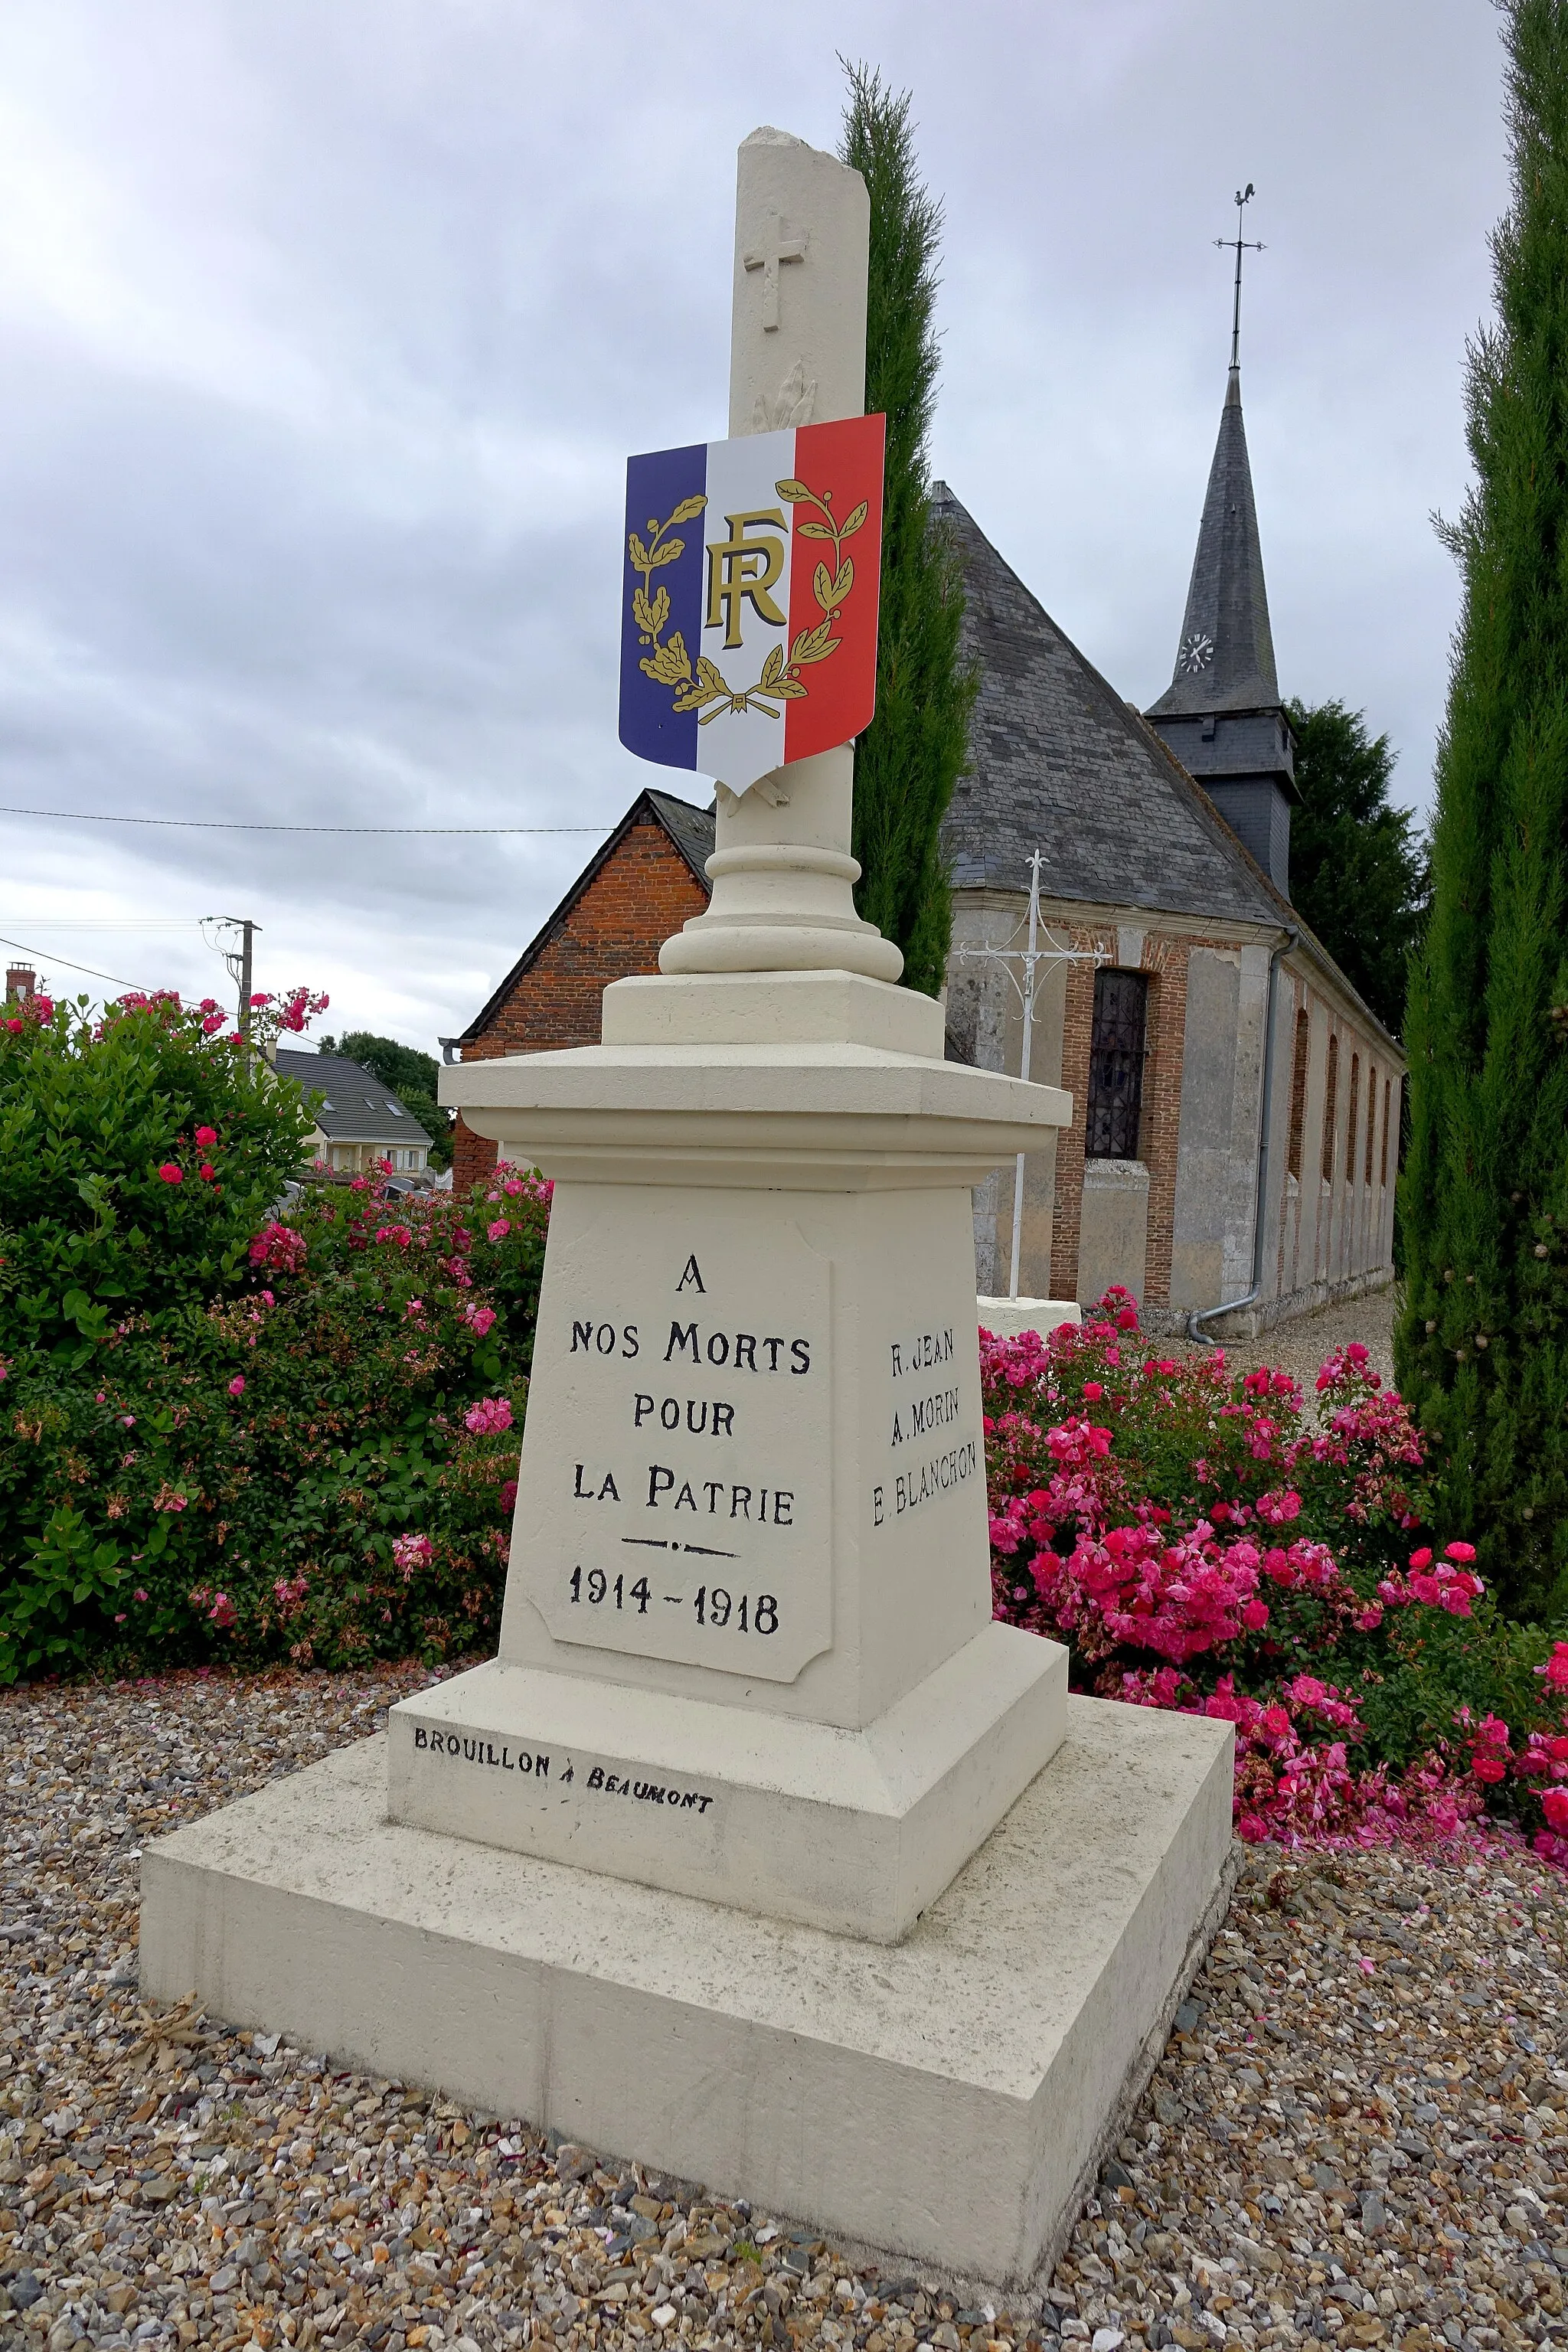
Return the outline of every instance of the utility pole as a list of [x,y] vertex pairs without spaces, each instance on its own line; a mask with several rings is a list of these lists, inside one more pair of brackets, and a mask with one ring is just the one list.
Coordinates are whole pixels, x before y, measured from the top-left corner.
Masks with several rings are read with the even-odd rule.
[[250,918],[212,917],[203,920],[226,925],[242,935],[239,948],[223,950],[225,961],[238,987],[238,1028],[242,1038],[248,1042],[250,1027],[250,1001],[253,991],[253,944],[255,933],[262,928]]

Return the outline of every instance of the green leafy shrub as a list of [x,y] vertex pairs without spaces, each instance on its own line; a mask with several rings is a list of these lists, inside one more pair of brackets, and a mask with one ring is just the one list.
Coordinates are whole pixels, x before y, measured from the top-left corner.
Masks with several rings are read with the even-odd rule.
[[40,998],[0,1025],[0,1359],[43,1350],[59,1366],[83,1367],[113,1329],[133,1317],[150,1328],[183,1307],[236,1286],[245,1274],[248,1244],[286,1180],[300,1167],[311,1125],[298,1088],[277,1081],[261,1057],[249,1055],[215,1003],[185,1009],[175,996],[129,997],[91,1021],[85,1000],[56,1006]]

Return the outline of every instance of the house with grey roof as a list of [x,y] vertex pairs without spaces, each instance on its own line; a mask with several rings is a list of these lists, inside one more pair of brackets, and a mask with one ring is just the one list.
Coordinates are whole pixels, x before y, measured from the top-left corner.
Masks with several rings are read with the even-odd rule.
[[272,1059],[279,1074],[299,1082],[308,1096],[321,1089],[325,1098],[316,1107],[312,1155],[334,1174],[374,1173],[388,1163],[395,1175],[419,1175],[427,1170],[431,1138],[393,1091],[363,1066],[342,1056],[310,1051],[279,1048]]
[[[1220,1330],[1247,1330],[1393,1279],[1393,1208],[1405,1058],[1289,901],[1293,744],[1278,683],[1237,368],[1231,368],[1171,686],[1144,716],[1122,699],[1068,638],[945,485],[933,497],[963,554],[966,588],[965,649],[980,673],[969,760],[942,830],[953,882],[954,926],[947,998],[949,1054],[984,1066],[1018,1071],[1023,1040],[1020,951],[1026,942],[1032,856],[1040,853],[1038,916],[1047,953],[1035,999],[1030,1075],[1074,1095],[1075,1121],[1026,1163],[1019,1292],[1089,1302],[1116,1282],[1136,1296],[1152,1328],[1179,1328],[1226,1309]],[[1015,1186],[1010,1168],[976,1192],[976,1260],[981,1294],[1006,1293],[1011,1269]]]

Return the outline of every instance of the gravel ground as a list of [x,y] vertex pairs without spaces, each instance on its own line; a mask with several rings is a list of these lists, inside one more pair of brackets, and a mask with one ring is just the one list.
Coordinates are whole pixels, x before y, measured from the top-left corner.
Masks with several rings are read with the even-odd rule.
[[[1322,1365],[1338,1348],[1357,1339],[1369,1349],[1372,1370],[1381,1374],[1386,1384],[1393,1384],[1392,1329],[1398,1292],[1392,1286],[1361,1298],[1323,1307],[1313,1314],[1281,1322],[1255,1339],[1226,1343],[1226,1360],[1246,1370],[1263,1364],[1288,1371],[1300,1382],[1309,1400],[1313,1396],[1316,1377]],[[1205,1352],[1200,1346],[1184,1340],[1160,1343],[1189,1353]]]
[[1568,2337],[1568,2021],[1561,2004],[1568,1885],[1514,1846],[1413,1857],[1247,1854],[1230,1914],[1152,2081],[1053,2276],[1005,2303],[906,2267],[852,2261],[817,2233],[575,2147],[547,2145],[525,2120],[482,2116],[178,2010],[154,2017],[138,2002],[134,1935],[140,1843],[374,1727],[386,1703],[425,1678],[412,1669],[344,1677],[172,1678],[123,1689],[32,1689],[0,1699],[8,1770],[0,1867],[0,2343],[25,2352],[134,2345],[447,2347],[767,2344],[1002,2352],[1221,2347],[1321,2341],[1469,2352]]

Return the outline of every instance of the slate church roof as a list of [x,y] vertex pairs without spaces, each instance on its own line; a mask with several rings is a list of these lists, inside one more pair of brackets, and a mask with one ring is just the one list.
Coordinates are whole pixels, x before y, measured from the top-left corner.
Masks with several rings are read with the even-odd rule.
[[319,1089],[327,1097],[315,1114],[320,1131],[331,1141],[412,1146],[433,1140],[392,1090],[363,1066],[341,1055],[279,1048],[274,1060],[278,1073],[298,1082],[308,1095]]
[[942,835],[955,887],[1027,891],[1029,856],[1037,845],[1042,854],[1042,890],[1048,898],[1236,919],[1271,927],[1299,919],[1216,813],[1211,802],[1140,717],[1077,649],[1000,555],[944,483],[932,487],[932,511],[952,528],[963,562],[967,599],[963,642],[982,673],[971,732],[971,770],[954,795]]
[[1231,368],[1205,498],[1172,684],[1149,710],[1150,719],[1276,709],[1280,705],[1258,524],[1240,396],[1239,369]]

